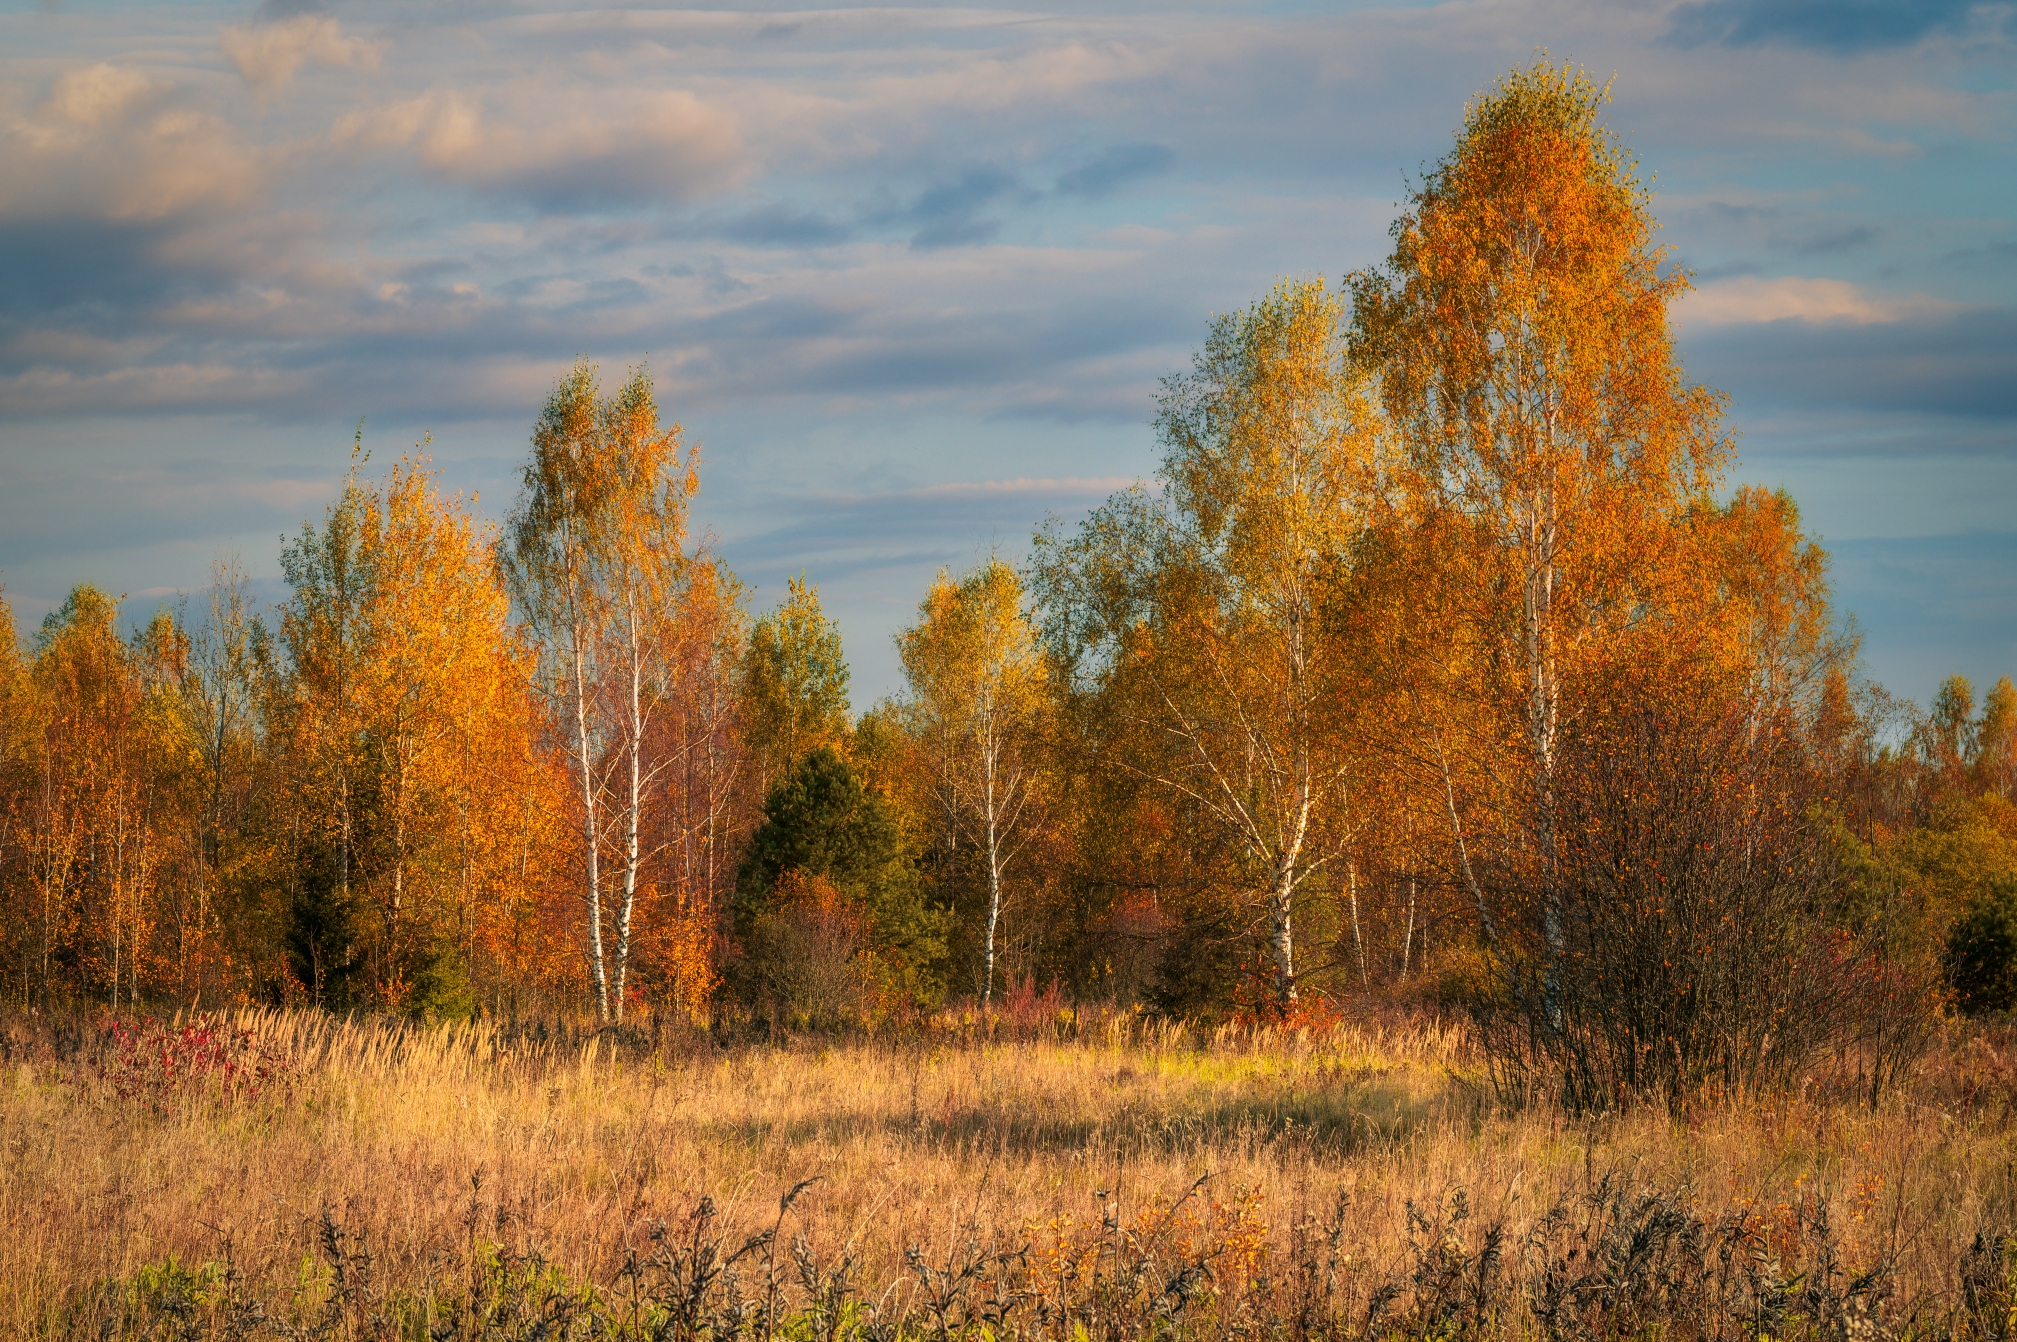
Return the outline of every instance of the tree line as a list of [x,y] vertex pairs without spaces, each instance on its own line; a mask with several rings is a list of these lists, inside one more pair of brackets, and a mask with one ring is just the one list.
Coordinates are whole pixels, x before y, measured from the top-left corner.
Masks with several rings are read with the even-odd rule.
[[[115,601],[81,586],[23,648],[0,620],[6,992],[24,1002],[292,1000],[416,1013],[583,1008],[610,1022],[653,1013],[788,1024],[857,1020],[1040,989],[1184,1014],[1239,1011],[1298,1018],[1352,993],[1414,993],[1466,1004],[1518,1037],[1507,1049],[1591,1090],[1750,1075],[1798,1054],[1796,1021],[1890,1040],[1945,1001],[2007,1006],[2017,933],[2017,693],[2000,680],[1980,709],[1957,677],[1923,714],[1859,677],[1853,628],[1830,608],[1826,561],[1787,494],[1724,484],[1735,453],[1723,396],[1686,378],[1668,316],[1689,281],[1655,242],[1650,190],[1604,119],[1605,90],[1543,63],[1514,71],[1471,105],[1453,148],[1411,188],[1386,262],[1344,280],[1292,279],[1211,324],[1190,369],[1166,380],[1157,406],[1158,472],[1077,522],[1046,521],[1021,566],[998,557],[935,580],[897,641],[907,688],[854,716],[839,632],[803,578],[765,615],[689,521],[701,465],[640,368],[611,390],[585,362],[560,380],[535,423],[518,499],[502,527],[488,526],[414,454],[376,478],[359,444],[337,502],[284,546],[288,601],[262,614],[229,563],[204,597],[122,636]],[[1876,1022],[1872,1001],[1913,1003]]]

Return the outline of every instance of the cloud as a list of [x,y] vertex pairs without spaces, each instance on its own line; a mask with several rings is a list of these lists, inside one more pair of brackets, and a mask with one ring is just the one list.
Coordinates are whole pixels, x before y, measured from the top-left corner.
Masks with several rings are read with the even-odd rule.
[[933,221],[912,235],[910,245],[917,250],[930,250],[948,247],[983,245],[994,240],[1000,234],[1002,223],[997,219],[980,218],[969,214],[957,214]]
[[[10,558],[16,565],[72,554],[91,543],[75,523],[80,516],[99,516],[113,520],[117,545],[127,546],[201,541],[218,532],[272,534],[298,526],[302,518],[319,513],[334,493],[333,453],[307,472],[243,461],[221,471],[217,463],[117,452],[72,453],[53,449],[63,438],[55,436],[43,452],[24,451],[7,465],[10,476],[35,490],[36,501],[17,491],[10,498],[0,491],[0,529],[6,533]],[[151,573],[145,583],[120,583],[132,591],[159,580]]]
[[1111,147],[1094,160],[1059,176],[1056,189],[1059,195],[1098,198],[1106,195],[1129,182],[1168,171],[1176,159],[1174,152],[1163,144],[1142,143]]
[[[1889,320],[1775,321],[1701,329],[1684,337],[1690,373],[1733,394],[1739,420],[1769,408],[1832,415],[1855,412],[1981,420],[2017,426],[2017,309],[1983,306],[1896,317]],[[2006,428],[1997,450],[2007,451],[2010,439]]]
[[0,220],[84,217],[139,222],[191,214],[224,212],[250,203],[263,185],[262,164],[223,119],[194,105],[182,87],[128,67],[99,63],[69,69],[57,77],[46,98],[27,116],[0,125]]
[[928,250],[945,247],[980,245],[991,241],[1000,233],[1001,220],[981,217],[978,211],[1015,193],[1019,187],[1015,176],[990,164],[971,166],[956,178],[933,185],[920,194],[905,215],[909,220],[922,224],[909,242],[914,250]]
[[744,212],[724,221],[697,229],[696,233],[721,237],[761,246],[793,247],[824,246],[846,241],[855,232],[852,226],[815,211],[796,208],[785,204],[773,204]]
[[816,564],[821,575],[839,578],[895,567],[926,568],[972,561],[977,541],[998,536],[1016,550],[1048,512],[1077,516],[1138,481],[1128,477],[958,481],[911,489],[859,494],[826,493],[779,500],[772,509],[787,519],[729,540],[723,548],[733,563],[741,559],[769,577]]
[[1814,235],[1795,243],[1793,250],[1800,255],[1828,255],[1856,249],[1869,245],[1882,235],[1875,227],[1857,225],[1845,227]]
[[[445,89],[341,118],[331,134],[335,145],[364,150],[410,149],[430,176],[488,194],[521,198],[560,213],[655,200],[686,201],[732,184],[746,167],[743,142],[734,116],[685,91],[624,89],[603,93],[555,90],[533,84],[499,87],[485,95]],[[508,110],[501,117],[489,109],[494,105]]]
[[109,221],[73,218],[0,220],[0,252],[9,262],[0,266],[0,330],[85,304],[121,317],[187,283],[187,279],[158,264],[154,255],[167,230],[151,221]]
[[1827,278],[1735,276],[1704,283],[1683,297],[1674,307],[1675,324],[1688,328],[1792,321],[1862,324],[1891,322],[1952,311],[1959,305],[1923,296],[1888,299],[1871,298],[1856,284]]
[[254,91],[267,94],[286,86],[304,63],[369,70],[377,69],[385,44],[345,37],[337,20],[322,13],[305,12],[262,26],[224,28],[220,36],[221,49],[245,81]]
[[1975,7],[1974,0],[1710,0],[1679,6],[1670,16],[1669,39],[1681,46],[1714,45],[1732,47],[1789,44],[1842,54],[1912,45],[1931,34],[1961,27]]

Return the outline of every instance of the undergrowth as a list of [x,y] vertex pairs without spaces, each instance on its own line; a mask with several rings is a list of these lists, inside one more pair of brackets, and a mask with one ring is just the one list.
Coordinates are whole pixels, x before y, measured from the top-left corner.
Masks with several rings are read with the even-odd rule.
[[963,1226],[937,1254],[911,1244],[902,1281],[869,1282],[851,1251],[821,1256],[807,1233],[786,1225],[809,1179],[781,1195],[771,1225],[728,1225],[711,1197],[677,1217],[652,1219],[609,1274],[585,1274],[472,1232],[462,1254],[436,1258],[420,1284],[395,1284],[380,1269],[368,1236],[322,1211],[314,1254],[291,1292],[264,1296],[251,1289],[229,1254],[189,1266],[172,1258],[86,1292],[52,1331],[68,1336],[129,1339],[591,1339],[949,1342],[956,1339],[1405,1339],[1514,1338],[1576,1339],[2007,1338],[2017,1331],[2017,1245],[2005,1234],[1983,1231],[1959,1255],[1956,1293],[1899,1292],[1893,1261],[1849,1262],[1823,1201],[1804,1199],[1780,1217],[1734,1212],[1706,1218],[1685,1190],[1649,1186],[1613,1170],[1580,1195],[1551,1205],[1522,1233],[1476,1215],[1465,1190],[1407,1207],[1402,1252],[1393,1264],[1368,1263],[1351,1253],[1352,1199],[1341,1192],[1326,1212],[1297,1219],[1278,1254],[1251,1193],[1202,1205],[1203,1178],[1173,1203],[1154,1202],[1127,1217],[1112,1200],[1083,1222],[1063,1218],[1006,1235]]

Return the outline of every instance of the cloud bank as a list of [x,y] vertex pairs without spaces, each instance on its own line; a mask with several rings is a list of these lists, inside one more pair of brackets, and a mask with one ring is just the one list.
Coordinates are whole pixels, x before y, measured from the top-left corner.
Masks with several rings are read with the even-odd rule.
[[1288,274],[1338,274],[1377,261],[1408,179],[1447,146],[1466,98],[1540,47],[1615,79],[1614,122],[1657,180],[1666,240],[1699,285],[1675,310],[1690,373],[1729,391],[1751,476],[1924,459],[1925,490],[1897,492],[1890,536],[1954,531],[1936,476],[2017,454],[2017,175],[2009,172],[2017,49],[2006,6],[1553,0],[1305,7],[1277,14],[1209,2],[1173,10],[889,7],[734,13],[488,2],[142,6],[0,18],[0,579],[29,619],[81,577],[133,592],[199,582],[210,550],[230,546],[270,571],[278,533],[319,510],[355,424],[396,447],[431,429],[444,467],[501,513],[531,416],[558,373],[580,353],[617,365],[648,359],[670,406],[708,451],[702,513],[764,601],[786,571],[826,572],[870,693],[891,683],[887,639],[933,568],[1021,538],[1044,511],[1085,507],[1077,481],[1135,479],[1155,467],[1147,423],[1160,378],[1183,366],[1209,320]]

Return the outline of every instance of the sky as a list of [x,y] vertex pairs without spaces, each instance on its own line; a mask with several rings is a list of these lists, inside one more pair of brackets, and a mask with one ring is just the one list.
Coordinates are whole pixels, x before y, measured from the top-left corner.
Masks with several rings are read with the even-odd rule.
[[1071,518],[1154,468],[1157,381],[1186,367],[1213,315],[1242,307],[1283,276],[1339,276],[1380,261],[1407,185],[1450,147],[1468,98],[1543,51],[1611,82],[1610,123],[1653,181],[1662,241],[1698,285],[1674,313],[1688,376],[1725,392],[1741,455],[1729,481],[1788,488],[1832,558],[1837,606],[1856,617],[1870,676],[1922,704],[1945,674],[2017,675],[2017,8],[1949,0],[1450,0],[1446,3],[680,9],[452,0],[152,4],[0,3],[0,582],[24,632],[83,581],[126,595],[130,618],[207,583],[214,559],[233,555],[277,601],[280,545],[333,499],[360,423],[376,471],[424,439],[445,480],[493,519],[508,513],[538,406],[577,356],[596,360],[611,383],[642,361],[704,463],[695,517],[765,610],[804,571],[844,629],[858,709],[900,686],[893,642],[937,568],[1021,553],[1047,513]]

